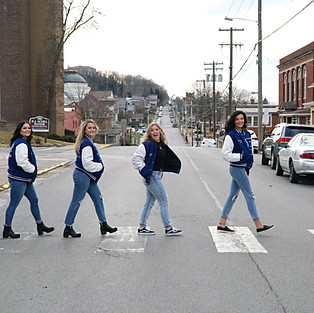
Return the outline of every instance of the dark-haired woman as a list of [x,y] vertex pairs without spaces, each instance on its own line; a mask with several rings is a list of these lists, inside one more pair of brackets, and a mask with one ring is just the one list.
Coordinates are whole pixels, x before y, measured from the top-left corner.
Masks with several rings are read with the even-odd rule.
[[81,237],[81,233],[77,233],[73,228],[74,221],[82,201],[87,192],[93,201],[100,225],[100,229],[101,235],[105,235],[107,232],[112,233],[117,232],[117,227],[110,227],[107,222],[104,208],[103,199],[97,183],[101,176],[104,170],[104,166],[98,151],[93,141],[98,131],[98,128],[96,124],[92,119],[89,119],[84,121],[81,125],[74,147],[75,152],[77,156],[75,163],[76,167],[73,174],[74,188],[72,200],[69,206],[65,220],[65,227],[63,235],[66,239],[70,236],[76,238]]
[[19,238],[20,234],[15,233],[12,229],[11,225],[15,211],[21,200],[24,195],[29,200],[32,214],[36,222],[38,235],[42,235],[44,232],[49,233],[53,231],[55,227],[47,227],[42,220],[38,203],[38,198],[33,183],[35,180],[37,173],[37,168],[35,155],[31,146],[32,132],[30,124],[26,122],[20,122],[17,126],[10,143],[11,148],[8,160],[8,177],[10,185],[10,202],[5,214],[5,221],[3,233],[3,238]]
[[260,220],[258,215],[255,203],[255,198],[249,180],[249,172],[253,164],[253,156],[251,136],[249,132],[246,129],[247,121],[246,114],[242,111],[235,111],[231,116],[227,123],[225,128],[226,132],[222,153],[224,160],[230,162],[229,172],[232,178],[229,196],[228,197],[224,205],[219,225],[217,227],[217,232],[234,233],[234,230],[225,225],[230,212],[241,190],[245,198],[249,212],[255,224],[258,233],[271,229],[274,225],[269,226],[267,225],[263,225]]

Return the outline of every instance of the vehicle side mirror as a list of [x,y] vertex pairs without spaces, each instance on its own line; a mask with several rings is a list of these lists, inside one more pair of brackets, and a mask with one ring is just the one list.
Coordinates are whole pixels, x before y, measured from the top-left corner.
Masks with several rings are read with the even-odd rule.
[[265,137],[268,137],[269,136],[269,132],[267,131],[265,131],[264,134]]

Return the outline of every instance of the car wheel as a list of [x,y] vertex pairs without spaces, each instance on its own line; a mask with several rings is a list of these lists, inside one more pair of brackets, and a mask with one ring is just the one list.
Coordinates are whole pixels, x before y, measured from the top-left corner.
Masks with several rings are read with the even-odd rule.
[[276,164],[275,174],[278,176],[283,176],[283,170],[280,164],[279,158],[278,157]]
[[299,176],[295,171],[294,167],[293,162],[291,162],[289,168],[290,168],[289,179],[291,183],[298,183],[299,177]]
[[271,169],[275,169],[276,167],[277,158],[275,157],[274,152],[272,152],[271,159]]
[[269,161],[266,157],[264,150],[263,149],[261,163],[263,165],[268,165]]

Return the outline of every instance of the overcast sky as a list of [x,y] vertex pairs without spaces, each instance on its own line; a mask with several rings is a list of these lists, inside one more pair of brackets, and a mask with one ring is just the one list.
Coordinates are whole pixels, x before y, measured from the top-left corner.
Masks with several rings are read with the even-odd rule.
[[[96,18],[99,25],[98,30],[80,30],[71,37],[65,46],[65,67],[81,65],[94,67],[99,71],[114,71],[124,74],[141,75],[165,87],[169,95],[183,96],[197,80],[205,79],[204,62],[223,62],[223,71],[217,72],[223,74],[223,82],[216,84],[216,89],[223,91],[227,86],[229,79],[230,47],[219,44],[230,44],[230,32],[218,30],[221,28],[244,28],[244,31],[233,31],[233,43],[244,44],[233,49],[233,74],[236,74],[250,54],[256,44],[258,36],[257,23],[239,19],[257,20],[257,8],[258,0],[113,0],[92,0],[93,6],[99,8],[106,16]],[[263,94],[269,101],[278,103],[278,65],[281,58],[308,44],[313,41],[314,0],[262,0],[262,33],[264,38],[280,27],[308,4],[312,3],[285,26],[263,41]],[[257,92],[257,47],[243,69],[234,80],[233,86],[253,92]],[[226,21],[225,16],[239,18],[232,21]]]

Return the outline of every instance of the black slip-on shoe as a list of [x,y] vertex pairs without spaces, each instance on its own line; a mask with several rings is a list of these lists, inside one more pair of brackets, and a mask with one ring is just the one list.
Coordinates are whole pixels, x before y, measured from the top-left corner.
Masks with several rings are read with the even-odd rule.
[[217,226],[217,231],[221,233],[227,233],[234,234],[235,232],[235,231],[231,229],[227,226],[223,227],[219,226]]
[[257,228],[256,230],[258,233],[261,232],[268,230],[274,227],[274,225],[265,225],[261,228]]

